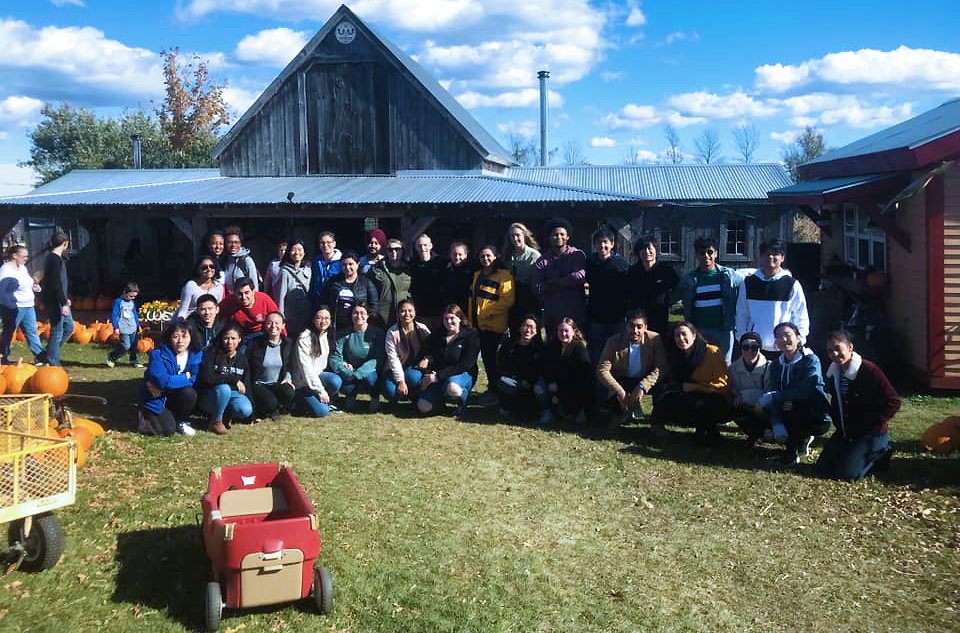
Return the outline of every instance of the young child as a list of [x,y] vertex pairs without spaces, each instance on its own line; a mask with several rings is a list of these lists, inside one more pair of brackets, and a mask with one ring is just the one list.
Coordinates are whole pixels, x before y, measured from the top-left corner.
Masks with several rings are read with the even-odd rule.
[[115,367],[115,361],[128,351],[131,366],[138,368],[145,366],[137,361],[137,344],[139,328],[139,320],[135,300],[139,293],[138,285],[133,282],[127,282],[122,295],[114,301],[113,309],[111,318],[114,329],[119,335],[117,347],[109,353],[106,362],[107,367]]

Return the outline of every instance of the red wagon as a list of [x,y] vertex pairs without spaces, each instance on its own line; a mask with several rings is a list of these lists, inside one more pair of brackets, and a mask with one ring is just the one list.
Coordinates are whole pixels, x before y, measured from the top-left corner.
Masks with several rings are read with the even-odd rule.
[[289,465],[281,463],[262,463],[216,468],[210,472],[207,492],[202,499],[202,529],[205,548],[211,562],[213,580],[207,584],[205,598],[206,607],[205,622],[208,630],[215,631],[219,626],[224,608],[238,609],[305,599],[311,596],[321,614],[332,610],[333,592],[331,579],[326,569],[316,564],[320,546],[318,517]]

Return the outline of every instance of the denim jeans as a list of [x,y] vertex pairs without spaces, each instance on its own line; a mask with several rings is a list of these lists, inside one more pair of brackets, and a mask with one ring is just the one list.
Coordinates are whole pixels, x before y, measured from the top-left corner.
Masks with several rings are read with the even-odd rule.
[[119,339],[117,346],[108,355],[109,360],[114,361],[121,357],[124,353],[128,353],[131,365],[137,361],[137,348],[136,346],[139,336],[137,332],[132,333],[118,333]]
[[419,399],[428,401],[434,409],[446,397],[446,392],[448,384],[457,384],[461,389],[461,396],[455,401],[458,406],[463,407],[466,403],[471,389],[474,383],[473,378],[468,371],[448,377],[446,380],[441,380],[431,385],[419,394]]
[[[313,417],[325,417],[329,412],[329,404],[321,402],[317,393],[311,388],[305,386],[298,389],[296,393],[296,399],[300,406],[309,415]],[[342,383],[342,379],[336,374],[332,372],[320,372],[319,378],[327,393],[331,398],[340,390]]]
[[375,371],[362,378],[358,379],[353,375],[340,376],[342,383],[340,390],[343,395],[348,396],[358,393],[367,393],[374,395],[379,394],[378,386],[379,378]]
[[71,314],[64,316],[57,310],[50,315],[51,330],[47,346],[47,356],[50,365],[61,365],[60,351],[63,344],[69,339],[73,332],[74,328],[74,322]]
[[[401,397],[398,392],[398,384],[393,378],[393,374],[387,368],[381,384],[381,392],[388,401],[395,404]],[[422,370],[412,367],[408,367],[404,369],[404,379],[408,388],[408,396],[411,400],[415,400],[419,384],[422,380],[423,374]]]
[[21,307],[14,310],[6,307],[0,308],[3,324],[3,330],[0,336],[0,352],[3,358],[8,358],[12,341],[17,328],[22,328],[29,348],[36,358],[43,350],[37,331],[36,314],[35,307],[30,307]]
[[886,454],[889,446],[889,434],[885,432],[877,435],[866,435],[854,438],[844,438],[837,432],[826,443],[816,464],[817,472],[821,477],[849,481],[856,481],[865,477],[879,458]]
[[233,420],[245,420],[251,417],[253,413],[253,409],[250,399],[229,385],[220,384],[206,390],[200,394],[198,403],[200,410],[209,415],[215,420],[223,420],[225,415],[229,413]]

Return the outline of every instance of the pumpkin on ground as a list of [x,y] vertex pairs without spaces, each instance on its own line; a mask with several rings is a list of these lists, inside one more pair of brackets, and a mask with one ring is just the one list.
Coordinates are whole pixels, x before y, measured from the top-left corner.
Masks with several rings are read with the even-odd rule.
[[103,344],[108,343],[113,332],[113,328],[111,324],[102,324],[99,328],[95,337],[96,342]]
[[85,418],[73,417],[71,421],[73,428],[85,428],[95,437],[99,437],[105,434],[104,428],[99,424],[91,420]]
[[106,311],[111,310],[113,302],[110,298],[102,295],[96,299],[94,309],[98,311]]
[[941,421],[930,426],[923,434],[921,440],[921,444],[928,450],[934,453],[941,454],[948,454],[960,449],[960,417],[954,416],[950,416]]
[[66,370],[61,366],[47,366],[38,368],[34,374],[27,380],[25,387],[25,393],[46,393],[56,397],[64,395],[67,391],[69,387],[69,376]]
[[155,349],[155,345],[152,338],[147,337],[137,340],[137,352],[142,354],[146,354]]
[[71,339],[80,344],[89,344],[92,340],[95,333],[92,329],[80,326],[75,328]]
[[60,437],[73,439],[87,451],[90,449],[94,440],[94,437],[90,431],[81,427],[60,429],[59,433]]
[[16,342],[25,342],[25,336],[23,332],[19,327],[15,331],[13,340]]
[[2,394],[6,393],[6,389],[7,383],[6,379],[3,376],[1,371],[0,374],[0,394]]
[[22,394],[26,381],[37,371],[37,367],[31,364],[25,363],[20,359],[16,364],[4,366],[2,372],[7,383],[5,393],[10,394]]

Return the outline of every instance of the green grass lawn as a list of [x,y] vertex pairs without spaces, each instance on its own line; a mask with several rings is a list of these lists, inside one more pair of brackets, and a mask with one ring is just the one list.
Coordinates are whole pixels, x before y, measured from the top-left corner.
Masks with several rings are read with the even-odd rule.
[[87,467],[80,472],[77,504],[59,511],[68,541],[62,561],[53,569],[36,575],[14,571],[0,579],[0,631],[185,631],[202,627],[202,591],[209,570],[196,522],[211,467],[257,461],[287,461],[292,465],[321,518],[322,561],[332,572],[337,598],[331,616],[318,616],[309,605],[284,605],[226,614],[221,631],[517,631],[571,632],[646,631],[960,631],[960,520],[957,497],[960,469],[956,458],[936,458],[919,452],[916,440],[928,425],[960,409],[960,399],[912,395],[890,430],[898,452],[889,474],[852,485],[812,478],[812,458],[791,471],[777,468],[773,449],[753,451],[731,432],[714,448],[697,447],[686,430],[655,440],[645,426],[628,427],[612,438],[569,430],[547,431],[498,419],[494,410],[474,410],[463,423],[447,417],[418,418],[407,405],[395,415],[334,415],[322,420],[288,417],[236,429],[227,439],[201,431],[193,439],[144,437],[134,432],[139,369],[101,367],[106,348],[67,344],[64,355],[72,377],[71,392],[106,396],[110,405],[79,404],[74,408],[113,429],[94,445]]

